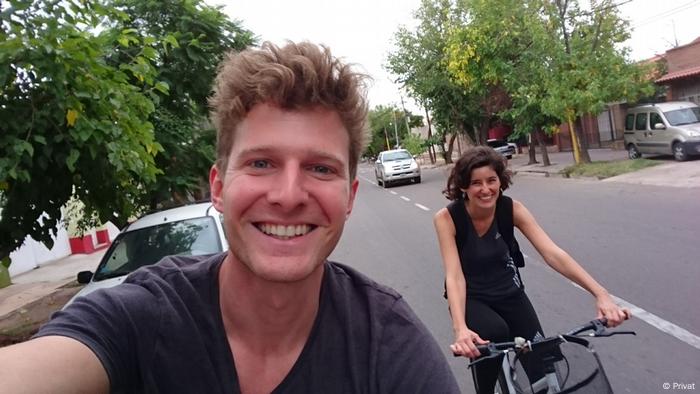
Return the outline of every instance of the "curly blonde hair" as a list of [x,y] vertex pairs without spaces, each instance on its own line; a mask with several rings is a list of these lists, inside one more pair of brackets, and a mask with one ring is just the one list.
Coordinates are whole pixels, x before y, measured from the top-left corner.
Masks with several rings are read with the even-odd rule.
[[360,154],[365,150],[368,139],[367,124],[366,75],[353,71],[350,64],[345,64],[331,55],[329,48],[306,42],[297,43],[289,42],[281,48],[267,41],[258,49],[250,48],[238,53],[230,53],[220,65],[214,86],[214,95],[209,99],[212,120],[217,130],[217,166],[223,174],[228,163],[228,157],[234,143],[237,127],[256,104],[269,103],[286,110],[299,110],[312,109],[319,106],[337,112],[349,135],[350,179],[355,179]]

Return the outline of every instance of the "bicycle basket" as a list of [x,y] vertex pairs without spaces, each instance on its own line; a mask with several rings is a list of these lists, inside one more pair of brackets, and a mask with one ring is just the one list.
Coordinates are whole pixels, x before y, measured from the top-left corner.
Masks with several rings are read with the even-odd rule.
[[[597,354],[592,347],[572,342],[567,342],[559,345],[559,352],[548,356],[552,357],[557,381],[560,388],[559,393],[594,394],[613,394],[612,389]],[[525,394],[547,393],[546,385],[542,390],[533,391],[533,384],[544,376],[542,355],[535,352],[530,354],[523,354],[519,356],[510,355],[511,364],[514,368],[515,376],[513,380],[515,392]]]

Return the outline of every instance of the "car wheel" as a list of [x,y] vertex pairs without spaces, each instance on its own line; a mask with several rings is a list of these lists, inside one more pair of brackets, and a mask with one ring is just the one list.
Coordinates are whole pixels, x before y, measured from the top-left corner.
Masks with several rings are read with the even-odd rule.
[[509,160],[512,159],[512,155],[508,155],[505,157]]
[[419,176],[415,178],[414,177],[415,183],[421,183],[421,176]]
[[633,159],[631,160],[637,159],[642,157],[642,156],[638,149],[637,149],[635,145],[631,144],[629,144],[627,148],[628,154],[629,159]]
[[687,159],[687,155],[685,152],[683,145],[679,142],[675,142],[672,147],[673,154],[674,158],[678,161],[684,161]]

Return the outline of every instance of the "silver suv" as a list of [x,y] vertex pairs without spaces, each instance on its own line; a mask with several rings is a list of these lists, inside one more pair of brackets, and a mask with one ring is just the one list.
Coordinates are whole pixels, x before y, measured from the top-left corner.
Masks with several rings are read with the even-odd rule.
[[700,154],[700,107],[691,102],[667,102],[640,106],[628,109],[625,121],[624,142],[630,159],[640,158],[643,153],[652,154],[672,154],[677,161],[687,160],[688,156]]
[[143,266],[154,264],[167,255],[201,255],[218,253],[229,249],[222,225],[222,216],[210,202],[192,204],[150,213],[138,219],[122,230],[112,243],[98,265],[95,272],[85,271],[78,273],[78,282],[86,285],[66,305],[70,304],[75,298],[88,294],[98,289],[112,287],[119,284],[133,271]]
[[375,163],[375,175],[377,183],[385,187],[393,183],[407,180],[417,183],[421,183],[421,170],[419,165],[412,155],[406,149],[398,149],[394,150],[381,151]]

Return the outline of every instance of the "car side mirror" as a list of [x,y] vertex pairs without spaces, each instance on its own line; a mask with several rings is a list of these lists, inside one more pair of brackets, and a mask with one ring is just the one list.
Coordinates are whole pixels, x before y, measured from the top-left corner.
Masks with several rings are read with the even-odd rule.
[[85,284],[89,283],[93,276],[93,272],[89,271],[82,271],[77,274],[77,282],[81,284]]
[[666,126],[662,123],[655,123],[654,125],[654,129],[659,130],[666,129]]
[[375,164],[380,164],[380,160],[376,160]]

